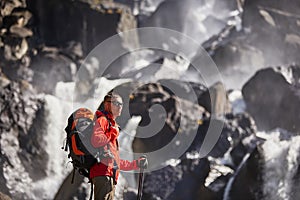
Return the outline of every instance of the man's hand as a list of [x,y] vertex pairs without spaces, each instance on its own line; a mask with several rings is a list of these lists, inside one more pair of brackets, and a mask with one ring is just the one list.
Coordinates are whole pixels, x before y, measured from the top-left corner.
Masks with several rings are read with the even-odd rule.
[[141,156],[139,159],[136,160],[137,164],[138,167],[143,169],[147,169],[148,165],[148,161],[146,155]]

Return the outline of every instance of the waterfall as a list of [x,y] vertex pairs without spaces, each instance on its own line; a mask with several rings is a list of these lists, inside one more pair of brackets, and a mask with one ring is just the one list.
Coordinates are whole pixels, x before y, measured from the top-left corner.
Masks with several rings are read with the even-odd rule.
[[46,144],[44,148],[49,158],[46,171],[47,175],[46,177],[32,184],[34,193],[35,193],[37,199],[41,198],[46,199],[53,199],[57,191],[64,179],[67,175],[72,169],[72,164],[67,165],[68,162],[67,153],[61,149],[64,140],[66,136],[64,129],[66,125],[66,121],[71,111],[71,103],[62,100],[54,96],[50,95],[45,95],[45,102],[46,100],[45,108],[48,116],[46,120],[47,122],[47,134],[43,137]]
[[[132,147],[132,143],[135,136],[138,125],[141,119],[141,117],[139,116],[133,116],[128,122],[123,130],[121,130],[119,138],[120,146],[120,155],[121,159],[132,161],[134,159]],[[122,171],[121,173],[127,181],[130,187],[135,188],[137,187],[135,179],[134,173],[130,172],[124,172]]]

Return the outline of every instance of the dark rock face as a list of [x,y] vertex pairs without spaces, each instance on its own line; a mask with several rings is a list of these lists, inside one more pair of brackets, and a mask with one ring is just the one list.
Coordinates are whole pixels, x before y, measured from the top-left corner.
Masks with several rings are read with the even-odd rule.
[[127,24],[121,24],[120,22],[123,17],[130,18],[130,10],[123,5],[111,3],[106,5],[105,3],[94,4],[86,3],[82,1],[73,1],[69,0],[61,2],[62,1],[43,1],[36,0],[27,2],[28,7],[34,15],[34,26],[37,32],[36,38],[43,41],[35,41],[39,43],[41,42],[49,46],[56,46],[60,47],[70,41],[75,41],[81,43],[84,54],[85,56],[98,44],[109,37],[116,34],[118,30],[118,25],[122,32],[136,26],[132,17],[128,20],[122,20]]
[[299,76],[299,67],[297,66],[286,67],[268,68],[257,72],[243,87],[242,91],[247,107],[248,112],[252,115],[259,129],[264,130],[269,130],[280,127],[293,132],[299,132],[300,128],[299,123],[299,111],[293,106],[299,104],[298,86]]

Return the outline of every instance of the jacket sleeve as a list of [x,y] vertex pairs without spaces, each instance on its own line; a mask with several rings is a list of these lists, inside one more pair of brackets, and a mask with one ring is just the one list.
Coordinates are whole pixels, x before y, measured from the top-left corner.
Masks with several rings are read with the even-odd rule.
[[133,170],[138,170],[139,168],[137,165],[137,164],[136,160],[134,160],[131,162],[127,160],[122,160],[121,158],[120,163],[120,170],[126,171]]
[[105,145],[110,141],[111,137],[109,134],[106,134],[109,124],[107,119],[105,117],[101,117],[96,120],[93,132],[91,139],[91,143],[93,146],[93,147],[97,148],[101,147]]

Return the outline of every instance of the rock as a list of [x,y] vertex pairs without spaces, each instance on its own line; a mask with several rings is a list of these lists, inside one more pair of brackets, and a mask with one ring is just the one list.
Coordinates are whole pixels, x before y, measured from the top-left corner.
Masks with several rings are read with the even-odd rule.
[[[263,186],[262,177],[263,175],[261,163],[263,156],[260,152],[259,147],[254,149],[254,151],[250,154],[248,159],[241,163],[241,167],[240,165],[239,168],[235,173],[232,178],[232,185],[228,185],[226,189],[228,190],[224,195],[225,200],[226,199],[239,200],[243,195],[243,199],[249,200],[256,199],[261,199],[263,198],[262,191],[262,184]],[[230,183],[229,181],[228,184]]]
[[14,16],[18,18],[17,23],[18,25],[23,27],[27,25],[29,21],[32,17],[32,13],[31,12],[26,9],[28,8],[22,7],[17,7],[19,8],[15,8],[11,14],[11,16]]
[[33,33],[30,29],[23,27],[21,27],[17,25],[12,25],[14,26],[11,26],[9,30],[12,35],[13,36],[23,38],[30,37],[34,34]]
[[178,165],[174,166],[168,166],[164,168],[157,171],[151,172],[150,174],[146,174],[144,182],[143,196],[145,196],[145,199],[177,199],[175,200],[184,199],[204,199],[202,195],[206,195],[200,193],[201,187],[203,187],[204,181],[209,171],[209,164],[207,159],[183,159]]
[[[177,0],[170,1],[164,0],[166,1],[155,2],[151,1],[146,3],[142,2],[141,8],[141,12],[139,16],[139,23],[140,27],[160,27],[169,29],[177,31],[187,35],[187,36],[191,37],[198,42],[201,43],[210,37],[214,34],[218,33],[229,20],[233,21],[231,17],[228,13],[235,10],[237,6],[235,1],[219,2],[201,2],[193,0],[188,0],[184,2]],[[148,3],[148,5],[154,4],[151,9],[155,8],[155,10],[145,13],[146,8]],[[161,45],[162,44],[172,45],[172,41],[161,41]],[[158,41],[161,38],[160,33],[157,33],[157,37]],[[185,45],[190,48],[189,44],[186,44],[181,41],[177,41],[183,43],[180,45]],[[206,13],[205,15],[201,15],[202,11]],[[172,10],[174,12],[168,12],[168,10]],[[192,52],[197,50],[195,48]]]
[[25,7],[26,3],[25,0],[13,0],[11,1],[6,1],[3,3],[3,7],[1,9],[1,15],[3,16],[7,16],[11,14],[13,10],[14,9],[18,7]]
[[61,185],[54,198],[54,200],[66,199],[70,199],[75,196],[77,195],[79,188],[83,182],[84,181],[84,177],[78,173],[78,171],[75,172],[74,180],[73,184],[72,181],[73,171],[69,173],[69,174],[65,179]]
[[1,72],[1,67],[0,69],[0,88],[2,89],[9,85],[10,84],[10,80]]
[[1,192],[0,193],[0,199],[3,200],[11,200],[11,198],[7,195]]
[[18,60],[22,58],[27,53],[28,49],[28,44],[26,40],[24,39],[22,39],[22,42],[17,46],[16,47],[14,54],[15,56]]
[[33,86],[40,92],[48,93],[53,94],[56,85],[58,81],[63,81],[67,82],[72,80],[73,76],[71,67],[73,62],[70,58],[60,53],[60,49],[56,48],[49,48],[45,47],[47,48],[42,49],[41,53],[40,53],[32,59],[32,63],[30,67],[33,71],[35,71],[32,82]]
[[267,66],[273,66],[284,65],[287,63],[299,63],[299,57],[296,52],[300,50],[299,40],[300,32],[299,26],[290,26],[290,24],[297,24],[296,11],[300,5],[290,6],[297,2],[294,0],[288,5],[281,2],[275,5],[269,0],[262,2],[256,0],[252,1],[247,0],[243,2],[239,1],[242,5],[238,15],[236,17],[240,19],[241,23],[237,24],[230,24],[219,33],[212,37],[202,45],[209,52],[223,76],[227,86],[231,88],[240,89],[251,76],[253,71],[256,71]]
[[[213,148],[207,155],[216,158],[220,158],[224,157],[226,153],[231,153],[233,163],[229,163],[232,167],[236,167],[239,163],[246,153],[252,151],[260,141],[255,135],[256,131],[256,126],[252,118],[248,115],[243,113],[244,114],[239,114],[235,115],[231,114],[227,114],[223,120],[216,121],[216,123],[223,124],[223,128],[219,138]],[[199,151],[201,147],[203,141],[206,136],[209,124],[209,120],[205,120],[199,127],[197,135],[193,143],[190,148],[190,150],[194,150]],[[249,123],[246,125],[242,123],[244,123]],[[237,150],[238,154],[235,153]]]
[[262,185],[261,183],[262,193],[263,197],[269,199],[278,199],[282,198],[287,199],[293,199],[298,192],[297,184],[294,185],[295,181],[299,178],[298,172],[300,160],[299,150],[300,148],[300,139],[299,135],[295,136],[294,133],[288,132],[286,130],[278,129],[275,130],[262,133],[260,134],[267,139],[260,147],[262,147],[258,149],[263,158],[259,163],[260,165],[258,169],[261,171],[262,177]]
[[198,97],[198,100],[199,104],[203,106],[207,111],[211,113],[212,107],[213,105],[214,110],[214,114],[217,116],[221,116],[231,112],[231,106],[228,99],[228,95],[226,94],[224,86],[222,83],[219,82],[215,84],[211,86],[211,87]]
[[269,130],[277,128],[282,128],[296,133],[300,131],[299,120],[299,112],[294,106],[299,104],[298,87],[297,85],[299,80],[298,66],[291,66],[289,67],[285,67],[269,68],[258,71],[244,86],[242,90],[243,96],[247,107],[247,111],[253,116],[259,130]]
[[[31,132],[37,111],[42,107],[42,101],[35,93],[30,87],[26,89],[19,83],[12,81],[0,90],[1,96],[0,100],[1,104],[0,124],[0,137],[1,141],[0,148],[1,152],[0,173],[1,171],[0,178],[4,184],[2,184],[0,190],[11,196],[15,199],[32,198],[33,196],[30,192],[26,193],[23,191],[30,191],[31,187],[32,179],[37,179],[36,175],[46,174],[40,166],[45,166],[41,158],[47,158],[44,151],[38,144],[42,145],[42,141],[38,141],[41,136],[42,128],[40,127],[38,131]],[[35,164],[31,164],[34,159]]]
[[[171,93],[165,88],[159,84],[147,84],[135,90],[129,102],[129,109],[132,115],[138,115],[143,116],[139,125],[140,129],[137,130],[137,136],[134,141],[133,148],[135,152],[151,152],[154,150],[159,149],[170,142],[176,134],[183,133],[182,143],[184,140],[184,135],[188,135],[196,132],[200,121],[205,117],[209,116],[201,106],[195,105],[185,100],[180,99]],[[160,104],[164,110],[163,112],[160,108],[153,105]],[[143,149],[138,149],[140,148],[142,143]],[[165,120],[165,124],[161,122]]]
[[81,43],[76,42],[74,41],[70,41],[66,46],[61,49],[61,52],[66,56],[72,57],[70,58],[75,62],[79,62],[77,61],[83,58],[83,54],[82,47]]

